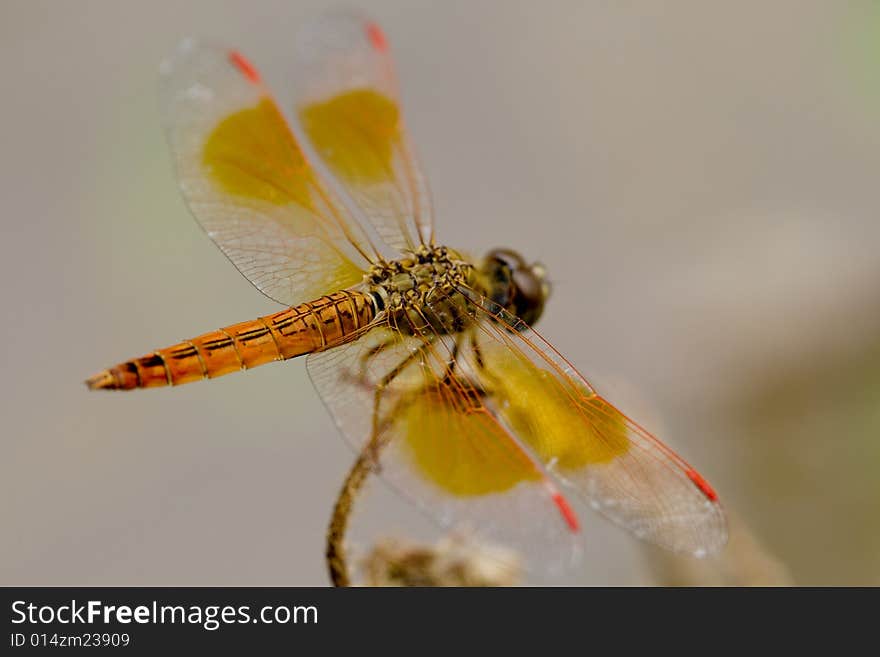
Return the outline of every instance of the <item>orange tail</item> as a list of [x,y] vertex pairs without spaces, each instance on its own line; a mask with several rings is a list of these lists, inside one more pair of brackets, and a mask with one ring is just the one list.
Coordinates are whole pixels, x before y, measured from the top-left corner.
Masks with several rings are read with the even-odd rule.
[[120,364],[99,373],[86,381],[89,389],[111,389],[122,390],[182,384],[251,368],[268,362],[288,359],[336,345],[373,319],[375,311],[371,296],[360,292],[343,291],[251,321],[233,325]]

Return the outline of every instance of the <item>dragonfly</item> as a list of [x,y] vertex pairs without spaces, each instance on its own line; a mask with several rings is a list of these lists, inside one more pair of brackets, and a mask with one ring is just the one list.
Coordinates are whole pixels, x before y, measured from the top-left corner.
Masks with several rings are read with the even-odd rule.
[[335,12],[320,16],[301,31],[295,63],[297,102],[283,112],[252,63],[237,50],[187,39],[161,68],[160,106],[182,194],[200,225],[246,279],[285,310],[216,330],[108,368],[87,380],[90,389],[119,390],[182,385],[305,355],[311,381],[345,439],[396,490],[446,526],[466,526],[510,547],[527,545],[545,558],[584,535],[580,509],[591,508],[644,541],[701,558],[718,552],[727,541],[726,518],[715,490],[689,463],[605,399],[532,325],[541,317],[550,293],[546,269],[507,248],[496,248],[477,258],[436,240],[430,192],[405,125],[389,42],[378,23],[359,13]]

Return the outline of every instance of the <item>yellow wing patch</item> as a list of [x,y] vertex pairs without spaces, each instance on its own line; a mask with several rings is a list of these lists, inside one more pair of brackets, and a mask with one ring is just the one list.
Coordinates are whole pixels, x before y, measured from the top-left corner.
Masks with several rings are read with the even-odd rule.
[[556,466],[561,470],[574,470],[590,464],[607,462],[626,452],[628,446],[627,429],[623,417],[618,411],[598,397],[582,397],[576,401],[570,399],[550,373],[538,370],[530,375],[524,373],[509,385],[510,406],[501,413],[512,427],[536,452],[544,463],[556,458]]
[[541,473],[484,407],[472,407],[469,400],[458,395],[458,389],[443,381],[414,396],[407,406],[406,412],[401,419],[405,427],[405,439],[409,454],[418,470],[428,479],[448,493],[458,496],[478,496],[505,491],[524,481],[540,480]]
[[487,350],[487,361],[490,373],[486,385],[494,388],[495,395],[499,400],[499,414],[523,441],[531,447],[542,462],[555,461],[555,466],[562,471],[579,469],[587,465],[608,462],[626,452],[629,447],[628,430],[624,416],[607,402],[589,391],[565,384],[551,372],[540,368],[517,350],[504,348],[500,345],[492,345]]
[[371,89],[361,88],[340,94],[326,101],[305,105],[300,111],[300,117],[305,131],[332,170],[346,182],[380,183],[395,179],[392,157],[401,139],[399,110],[396,103],[390,98]]
[[491,409],[474,399],[474,389],[467,390],[468,383],[436,381],[407,401],[399,418],[405,428],[405,442],[414,464],[425,477],[447,492],[459,496],[479,496],[506,491],[522,482],[539,480],[543,473],[508,433],[508,429],[533,452],[538,462],[551,463],[561,472],[572,472],[589,465],[606,463],[626,453],[630,445],[625,417],[606,401],[589,391],[566,386],[550,372],[540,368],[520,353],[497,344],[485,350],[488,372],[484,373],[484,394]]
[[208,137],[203,148],[202,161],[210,176],[225,192],[238,196],[267,202],[276,205],[295,203],[307,209],[314,209],[309,190],[312,179],[311,170],[275,103],[269,97],[263,97],[256,106],[235,112],[220,122]]

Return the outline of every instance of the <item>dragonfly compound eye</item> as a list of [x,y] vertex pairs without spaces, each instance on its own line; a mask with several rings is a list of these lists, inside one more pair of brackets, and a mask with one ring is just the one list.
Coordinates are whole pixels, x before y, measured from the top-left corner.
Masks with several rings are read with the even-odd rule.
[[529,265],[519,253],[509,249],[493,249],[486,257],[486,273],[489,279],[489,295],[492,300],[514,314],[528,324],[534,324],[541,316],[550,288],[546,280],[546,271],[542,264]]

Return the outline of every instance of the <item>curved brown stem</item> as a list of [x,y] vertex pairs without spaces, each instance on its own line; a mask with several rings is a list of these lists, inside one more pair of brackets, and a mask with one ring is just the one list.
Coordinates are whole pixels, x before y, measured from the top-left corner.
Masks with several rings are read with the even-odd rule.
[[[327,542],[325,555],[331,581],[334,586],[346,587],[351,585],[344,549],[344,541],[353,504],[367,477],[373,469],[379,470],[379,454],[390,437],[383,434],[379,418],[382,395],[388,386],[410,363],[419,358],[423,358],[426,350],[434,343],[432,337],[418,349],[414,351],[383,377],[376,387],[373,405],[371,438],[361,452],[348,474],[338,496],[327,532]],[[382,343],[368,352],[367,361],[386,347],[388,343]]]
[[351,585],[344,549],[344,542],[350,516],[355,499],[367,477],[375,465],[375,455],[368,445],[361,453],[349,473],[339,493],[327,532],[326,560],[332,585],[338,587],[347,587]]

